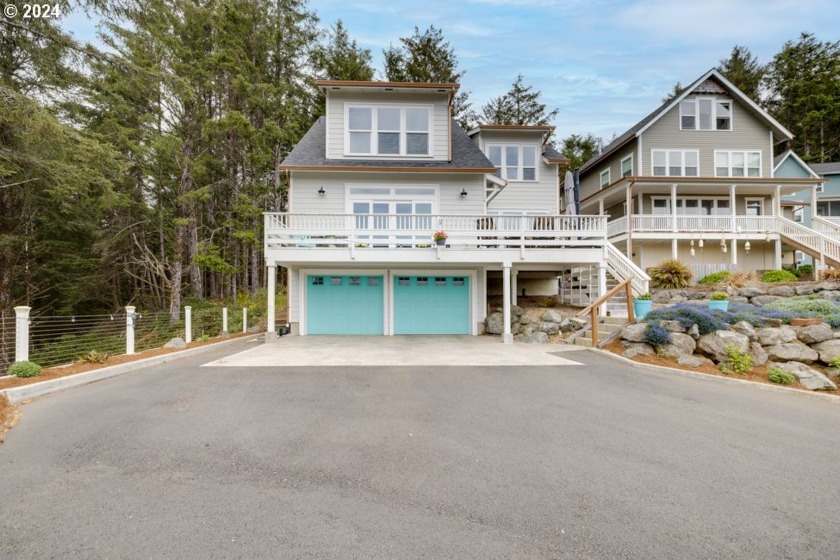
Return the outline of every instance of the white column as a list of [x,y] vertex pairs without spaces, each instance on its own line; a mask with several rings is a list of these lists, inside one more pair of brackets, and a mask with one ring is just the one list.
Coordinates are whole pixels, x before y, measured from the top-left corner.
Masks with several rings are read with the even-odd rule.
[[604,203],[603,199],[600,199],[599,202],[599,215],[604,215]]
[[185,342],[189,344],[192,340],[192,306],[185,306]]
[[275,320],[275,303],[276,281],[276,265],[267,265],[267,272],[267,336],[266,340],[268,340],[276,335]]
[[31,307],[25,306],[19,306],[14,308],[16,318],[15,337],[15,362],[29,361],[29,324]]
[[738,264],[737,249],[737,239],[732,239],[731,244],[730,255],[731,253],[731,264],[736,265]]
[[518,270],[511,270],[511,301],[512,305],[517,305],[518,301]]
[[135,310],[135,306],[125,306],[126,314],[126,354],[131,355],[135,353],[135,321],[136,317]]
[[[731,229],[733,232],[737,231],[736,220],[737,213],[736,210],[736,185],[732,184],[734,185],[730,185],[730,210],[732,222]],[[733,264],[737,263],[736,262],[736,258],[735,251],[733,251],[732,259]]]
[[[811,189],[811,215],[812,219],[811,223],[813,228],[813,218],[817,216],[817,185],[813,185]],[[778,190],[781,187],[777,187]],[[803,218],[804,220],[804,215]]]
[[503,330],[503,343],[508,344],[513,343],[513,338],[511,330],[511,262],[503,262],[503,321],[504,325]]
[[678,258],[678,242],[676,238],[673,238],[671,242],[671,249],[672,259],[677,260]]
[[[678,231],[677,222],[677,185],[672,183],[671,188],[671,203],[672,225],[672,231],[677,232]],[[676,251],[672,249],[672,254]],[[676,259],[676,256],[672,257]]]
[[782,268],[782,245],[780,239],[776,239],[774,243],[775,244],[774,251],[774,269],[778,270]]
[[243,318],[242,331],[243,333],[247,333],[248,328],[247,323],[247,307],[243,307]]
[[222,332],[223,336],[227,336],[229,334],[228,325],[228,308],[223,306],[222,313]]
[[[602,261],[598,266],[598,275],[599,293],[599,297],[603,296],[607,291],[607,287],[606,264]],[[601,305],[599,309],[599,314],[602,316],[606,316],[607,310],[606,305]]]

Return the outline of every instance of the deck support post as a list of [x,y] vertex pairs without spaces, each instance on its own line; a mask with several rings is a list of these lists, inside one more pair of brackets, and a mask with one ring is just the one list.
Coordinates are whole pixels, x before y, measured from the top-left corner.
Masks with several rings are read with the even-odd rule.
[[518,271],[512,269],[511,274],[511,305],[517,305],[518,301]]
[[[671,187],[670,200],[672,223],[672,232],[678,232],[677,203],[677,184],[672,184]],[[676,255],[674,254],[673,258],[676,259]]]
[[678,242],[676,238],[673,238],[671,242],[671,247],[672,259],[677,260],[678,258]]
[[[602,261],[598,266],[598,272],[599,298],[605,295],[607,291],[607,272],[606,263]],[[606,305],[604,305],[599,307],[599,315],[603,317],[606,316],[607,312]]]
[[510,262],[503,262],[503,329],[502,342],[510,345],[513,341],[513,336],[511,330],[511,270],[512,266]]
[[774,243],[774,267],[777,271],[782,268],[782,246],[781,241],[778,237]]
[[276,275],[276,264],[269,264],[267,267],[267,316],[266,341],[275,339],[277,335],[276,330],[275,320]]

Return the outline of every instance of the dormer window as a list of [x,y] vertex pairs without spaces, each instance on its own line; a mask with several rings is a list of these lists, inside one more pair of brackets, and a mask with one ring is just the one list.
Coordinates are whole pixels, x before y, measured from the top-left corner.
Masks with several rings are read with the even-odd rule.
[[488,158],[497,169],[496,175],[509,181],[537,181],[537,145],[514,145],[488,144],[486,148]]
[[430,107],[375,106],[367,105],[363,106],[348,106],[346,114],[347,130],[345,141],[345,154],[350,155],[417,156],[428,156],[430,152],[430,131],[431,111]]
[[720,100],[715,98],[698,97],[680,101],[680,130],[709,130],[726,131],[732,130],[732,102],[728,100]]

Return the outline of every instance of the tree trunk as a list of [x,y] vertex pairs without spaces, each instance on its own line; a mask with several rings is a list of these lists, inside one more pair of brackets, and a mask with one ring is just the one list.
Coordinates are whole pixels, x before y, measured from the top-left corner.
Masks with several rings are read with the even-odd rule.
[[196,263],[199,243],[198,240],[198,214],[193,203],[190,210],[189,270],[192,294],[195,298],[204,299],[203,284],[200,268]]

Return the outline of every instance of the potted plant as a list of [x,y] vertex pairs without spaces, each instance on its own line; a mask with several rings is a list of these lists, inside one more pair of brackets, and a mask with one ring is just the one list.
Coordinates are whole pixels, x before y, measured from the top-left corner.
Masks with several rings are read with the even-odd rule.
[[433,233],[433,238],[438,246],[444,246],[448,237],[447,232],[440,230]]
[[652,295],[649,293],[645,293],[633,298],[634,313],[637,320],[644,319],[651,310],[652,308]]
[[729,303],[728,296],[725,292],[718,291],[710,293],[708,305],[710,309],[715,310],[727,311]]

